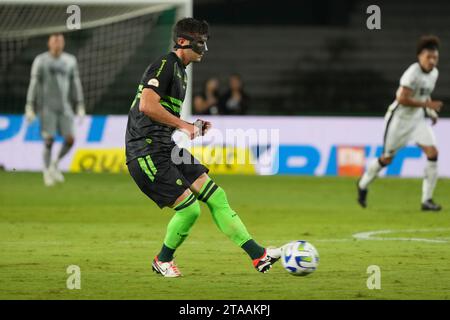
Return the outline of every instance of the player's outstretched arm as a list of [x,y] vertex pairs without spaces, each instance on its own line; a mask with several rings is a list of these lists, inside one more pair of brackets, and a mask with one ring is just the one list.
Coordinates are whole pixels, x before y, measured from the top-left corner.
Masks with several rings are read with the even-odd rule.
[[77,113],[78,116],[83,117],[85,116],[86,112],[84,102],[84,98],[81,80],[80,77],[78,65],[76,58],[75,60],[73,72],[73,73],[71,81],[72,81],[72,88],[74,88],[75,99],[77,103],[76,109]]
[[429,100],[425,102],[417,100],[413,98],[412,99],[413,91],[413,90],[409,88],[404,86],[400,86],[396,94],[396,99],[399,104],[410,107],[416,107],[421,108],[425,107],[439,112],[443,105],[442,101],[436,100]]
[[192,124],[182,120],[168,112],[160,103],[160,96],[153,90],[148,88],[144,88],[142,92],[141,99],[140,97],[139,111],[143,112],[148,117],[155,121],[180,130],[185,132],[192,139],[199,135],[199,129]]
[[27,93],[26,103],[25,110],[25,117],[28,122],[32,122],[35,117],[35,104],[37,93],[37,87],[38,87],[41,75],[40,58],[36,57],[33,62],[31,70],[30,81]]

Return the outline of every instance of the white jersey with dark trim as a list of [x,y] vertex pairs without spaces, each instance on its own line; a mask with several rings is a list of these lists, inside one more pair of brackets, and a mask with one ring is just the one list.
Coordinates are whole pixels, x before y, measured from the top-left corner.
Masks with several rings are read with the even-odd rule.
[[[409,66],[409,68],[405,71],[400,79],[400,86],[409,88],[413,91],[412,98],[424,102],[430,99],[431,93],[433,92],[439,73],[437,68],[435,68],[429,72],[423,71],[419,63],[417,62]],[[389,107],[388,112],[394,112],[403,118],[417,119],[424,117],[424,112],[422,108],[406,106],[400,104],[395,100]]]

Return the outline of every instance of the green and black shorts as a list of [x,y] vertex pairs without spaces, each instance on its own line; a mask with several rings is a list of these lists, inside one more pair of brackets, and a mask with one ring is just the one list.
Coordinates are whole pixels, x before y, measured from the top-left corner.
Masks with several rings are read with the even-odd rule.
[[[151,199],[161,208],[173,205],[178,197],[186,191],[195,181],[199,177],[204,173],[208,173],[209,169],[203,165],[187,150],[179,147],[175,145],[171,152],[161,151],[134,159],[127,163],[128,169],[132,177],[143,193]],[[173,155],[179,155],[179,159],[173,159]],[[185,160],[180,163],[180,158]]]

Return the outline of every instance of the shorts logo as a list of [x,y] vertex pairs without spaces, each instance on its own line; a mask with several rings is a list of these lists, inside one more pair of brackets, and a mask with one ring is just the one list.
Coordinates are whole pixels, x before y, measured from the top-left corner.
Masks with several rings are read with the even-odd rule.
[[179,179],[177,179],[176,182],[176,184],[181,186],[182,185],[182,181]]
[[153,85],[151,86],[159,87],[159,81],[155,78],[153,78],[148,81],[148,85]]

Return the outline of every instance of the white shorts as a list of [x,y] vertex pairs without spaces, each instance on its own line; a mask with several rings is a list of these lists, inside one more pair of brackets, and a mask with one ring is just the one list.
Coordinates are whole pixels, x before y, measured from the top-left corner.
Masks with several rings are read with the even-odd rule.
[[413,142],[419,145],[426,146],[436,146],[436,139],[433,131],[425,116],[417,119],[412,119],[400,116],[394,112],[388,112],[386,118],[384,136],[384,142],[383,155],[386,157],[392,157],[401,148],[405,146],[410,142]]

